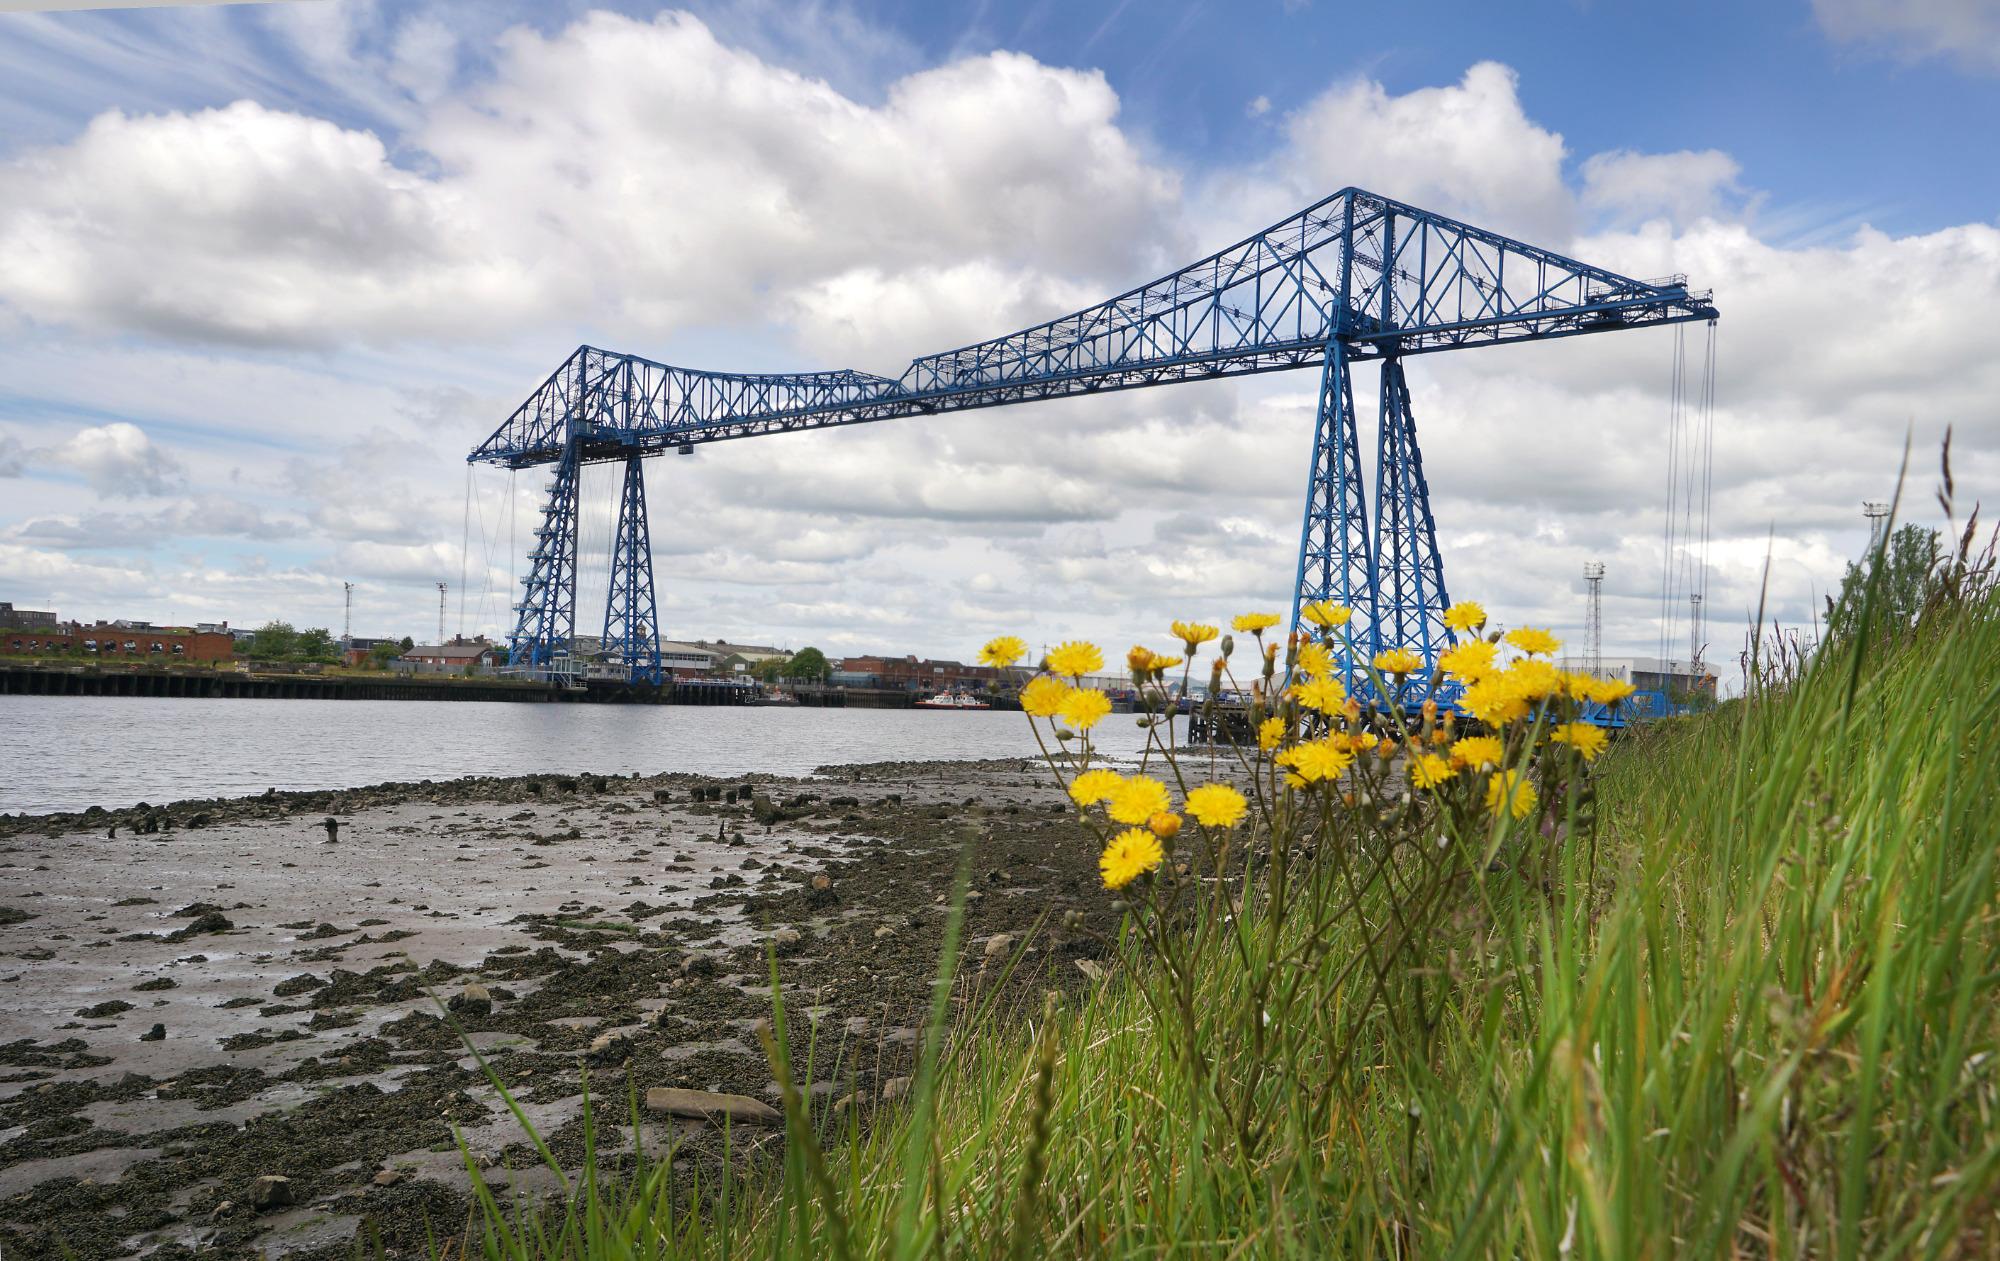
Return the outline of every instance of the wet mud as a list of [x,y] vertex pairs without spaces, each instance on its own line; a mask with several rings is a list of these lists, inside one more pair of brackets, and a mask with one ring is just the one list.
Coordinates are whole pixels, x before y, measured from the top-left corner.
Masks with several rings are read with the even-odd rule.
[[[798,1064],[813,1063],[815,1113],[830,1125],[869,1116],[911,1071],[961,863],[970,877],[956,1019],[993,997],[1002,1019],[1053,987],[1083,984],[1109,910],[1094,889],[1094,856],[1043,770],[1027,762],[827,766],[810,778],[539,777],[390,785],[0,820],[0,1251],[9,1257],[352,1256],[358,1238],[388,1255],[421,1256],[466,1231],[470,1204],[461,1141],[491,1184],[543,1196],[558,1188],[487,1075],[499,1076],[562,1164],[580,1159],[586,1082],[609,1165],[674,1148],[677,1168],[709,1175],[724,1157],[720,1127],[642,1110],[635,1135],[629,1102],[660,1086],[778,1098],[756,1029],[772,1012],[768,962],[775,956]],[[778,1129],[732,1128],[731,1161],[773,1159]]]

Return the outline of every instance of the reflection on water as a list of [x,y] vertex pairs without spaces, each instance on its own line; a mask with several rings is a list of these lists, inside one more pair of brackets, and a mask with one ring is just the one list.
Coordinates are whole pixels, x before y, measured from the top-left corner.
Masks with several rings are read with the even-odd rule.
[[[351,787],[387,781],[551,772],[732,774],[754,772],[801,774],[830,763],[1033,756],[1039,752],[1023,715],[1017,712],[635,706],[450,702],[84,698],[0,696],[0,812],[47,812],[203,797],[254,795],[272,787],[283,790]],[[1129,717],[1114,715],[1097,728],[1098,746],[1113,754],[1138,753],[1144,736]]]

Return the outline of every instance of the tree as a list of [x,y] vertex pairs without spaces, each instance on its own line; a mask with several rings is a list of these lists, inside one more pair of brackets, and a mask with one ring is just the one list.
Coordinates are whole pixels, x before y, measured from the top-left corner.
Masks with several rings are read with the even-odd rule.
[[1896,634],[1913,628],[1931,592],[1933,575],[1941,556],[1938,532],[1913,523],[1896,528],[1879,557],[1880,573],[1875,575],[1879,555],[1872,549],[1861,561],[1848,563],[1838,597],[1827,598],[1827,639],[1843,638],[1859,629],[1862,607],[1871,586],[1875,588],[1869,622],[1879,633]]
[[373,645],[369,651],[370,663],[377,669],[387,669],[390,662],[404,651],[403,647],[392,641],[386,641]]
[[784,678],[824,682],[831,672],[830,662],[820,650],[809,646],[793,656],[783,664],[781,672]]
[[289,622],[271,621],[256,629],[251,639],[247,651],[249,656],[261,660],[279,661],[291,659],[297,650],[298,634]]
[[399,642],[401,651],[407,653],[415,647],[413,639],[408,636],[404,636]]
[[340,656],[339,648],[327,628],[310,628],[298,634],[294,646],[296,659],[307,662],[330,663],[338,661]]

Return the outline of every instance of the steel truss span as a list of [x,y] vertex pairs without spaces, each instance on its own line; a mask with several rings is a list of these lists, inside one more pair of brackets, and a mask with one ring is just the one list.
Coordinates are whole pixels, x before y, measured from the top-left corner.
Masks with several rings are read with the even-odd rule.
[[[1349,633],[1358,653],[1408,645],[1431,662],[1453,639],[1441,620],[1447,597],[1403,365],[1412,355],[1717,319],[1709,293],[1689,290],[1685,277],[1640,281],[1368,192],[1350,187],[1206,259],[1089,308],[1015,333],[914,360],[898,379],[849,370],[785,374],[720,373],[676,367],[588,346],[578,348],[468,459],[513,468],[556,466],[511,639],[510,662],[537,669],[566,653],[575,627],[578,468],[585,463],[627,462],[605,626],[607,647],[634,680],[658,678],[659,658],[645,647],[657,634],[641,457],[710,442],[1296,368],[1320,367],[1322,382],[1293,605],[1330,598],[1355,610]],[[1353,367],[1367,358],[1381,361],[1375,521],[1367,519],[1353,398]]]

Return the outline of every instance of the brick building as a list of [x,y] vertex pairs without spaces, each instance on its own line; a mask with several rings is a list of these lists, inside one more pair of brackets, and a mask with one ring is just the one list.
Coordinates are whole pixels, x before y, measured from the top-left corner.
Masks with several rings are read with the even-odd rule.
[[16,608],[11,602],[0,601],[0,628],[19,629],[41,631],[55,629],[59,623],[55,612]]
[[833,679],[836,684],[922,692],[950,690],[983,690],[991,682],[1011,682],[1018,672],[965,664],[956,661],[922,659],[915,657],[858,656],[846,658],[840,662]]
[[232,658],[235,640],[227,631],[214,632],[176,628],[159,628],[144,624],[99,623],[88,626],[72,622],[34,628],[13,627],[0,631],[0,648],[11,654],[67,654],[88,658],[137,661],[220,661]]

